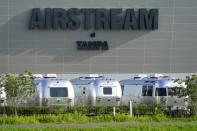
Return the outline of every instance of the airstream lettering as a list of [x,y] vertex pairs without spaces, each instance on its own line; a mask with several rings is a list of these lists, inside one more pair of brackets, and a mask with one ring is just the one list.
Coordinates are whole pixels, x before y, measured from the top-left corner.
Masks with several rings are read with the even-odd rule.
[[109,30],[118,30],[116,29],[127,30],[129,29],[134,30],[138,29],[141,30],[153,30],[158,29],[158,19],[159,13],[158,9],[152,8],[154,9],[147,9],[143,8],[136,10],[132,9],[134,8],[124,10],[120,8],[105,9],[101,8],[95,8],[97,9],[89,8],[81,8],[83,9],[73,8],[67,9],[67,10],[63,8],[45,8],[43,12],[42,12],[40,8],[33,8],[31,14],[29,25],[29,29],[54,29],[71,30],[75,30],[80,29],[81,25],[85,30],[90,29]]

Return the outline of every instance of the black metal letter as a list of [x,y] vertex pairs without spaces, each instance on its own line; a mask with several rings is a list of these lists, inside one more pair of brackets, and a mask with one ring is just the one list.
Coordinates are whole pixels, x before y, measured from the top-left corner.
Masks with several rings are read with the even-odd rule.
[[81,10],[81,14],[82,12],[84,16],[83,17],[84,29],[90,29],[92,26],[91,17],[91,13],[95,13],[94,12],[95,9],[90,9],[84,8],[82,9]]
[[80,10],[76,8],[72,8],[67,10],[67,15],[69,20],[68,24],[68,28],[74,30],[80,28],[80,20],[78,16],[79,14],[80,16]]
[[139,9],[139,29],[143,29],[142,30],[146,29],[150,29],[155,30],[153,29],[158,29],[158,17],[159,13],[158,9],[150,9],[149,11],[146,9]]
[[109,29],[109,21],[110,23],[109,16],[109,11],[106,9],[96,9],[95,12],[95,29]]
[[134,9],[127,9],[125,13],[124,22],[123,29],[137,29],[138,25],[137,24],[137,20]]
[[40,8],[33,8],[32,11],[30,20],[29,25],[29,29],[36,29],[34,28],[43,29],[44,27],[44,23],[43,16],[42,16]]
[[50,8],[45,8],[45,29],[51,29],[52,27],[52,9]]
[[122,13],[122,9],[110,9],[110,15],[111,21],[110,19],[111,25],[111,29],[122,29],[123,22],[122,21],[122,15],[121,17]]
[[62,8],[54,8],[53,11],[53,28],[55,29],[59,29],[57,28],[62,29],[66,29],[67,27],[67,20],[66,15],[67,17],[66,12],[66,10]]

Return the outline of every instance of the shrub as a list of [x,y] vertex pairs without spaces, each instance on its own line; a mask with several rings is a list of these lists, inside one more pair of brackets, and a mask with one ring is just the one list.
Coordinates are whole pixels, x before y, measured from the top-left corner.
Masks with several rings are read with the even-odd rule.
[[[0,107],[0,115],[4,114],[9,115],[15,115],[15,108],[18,116],[23,116],[23,115],[27,116],[32,115],[37,115],[52,114],[56,115],[63,114],[67,114],[71,113],[87,115],[88,114],[92,114],[96,115],[103,114],[112,114],[113,112],[113,107],[111,106],[74,106],[76,107],[54,106],[50,107],[46,106],[40,107],[34,106],[20,107],[15,107],[9,106],[5,107]],[[170,108],[167,110],[163,110],[165,109],[158,105],[153,105],[138,104],[134,105],[133,106],[133,115],[136,116],[154,116],[158,114],[162,114],[171,117],[189,117],[193,116],[193,112],[195,112],[196,108],[189,108],[189,110],[170,110]],[[116,113],[123,114],[129,114],[129,107],[127,106],[117,106],[116,109]]]

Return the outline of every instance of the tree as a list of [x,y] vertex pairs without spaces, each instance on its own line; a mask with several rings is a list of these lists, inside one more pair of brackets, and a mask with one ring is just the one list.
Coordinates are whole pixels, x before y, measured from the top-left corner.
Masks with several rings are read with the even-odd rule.
[[192,76],[187,76],[185,82],[185,83],[187,86],[185,92],[186,95],[188,95],[190,100],[191,100],[191,104],[194,105],[192,104],[196,104],[197,100],[197,75],[190,75]]
[[179,94],[179,96],[188,96],[188,103],[191,108],[193,113],[196,114],[197,114],[196,106],[197,100],[197,75],[193,75],[189,76],[186,76],[186,79],[182,81],[185,83],[186,87],[186,88],[183,89]]
[[[11,104],[16,107],[23,99],[27,97],[32,95],[33,94],[34,84],[34,78],[30,71],[24,71],[24,72],[18,75],[8,74],[5,77],[5,82],[3,84],[6,93],[7,99],[11,100]],[[15,115],[16,113],[16,108],[15,110]]]

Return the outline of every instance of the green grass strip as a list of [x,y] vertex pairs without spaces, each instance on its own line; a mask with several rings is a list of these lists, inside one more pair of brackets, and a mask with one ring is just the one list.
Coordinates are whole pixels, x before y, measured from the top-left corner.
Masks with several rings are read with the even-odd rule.
[[129,115],[121,114],[116,114],[115,118],[113,115],[105,114],[107,115],[99,115],[92,117],[88,117],[84,115],[75,113],[76,114],[72,114],[54,115],[42,115],[24,116],[1,116],[0,119],[0,125],[11,124],[35,124],[54,123],[60,124],[65,123],[91,123],[110,122],[158,122],[165,121],[169,122],[170,121],[174,122],[178,121],[185,122],[196,121],[197,123],[197,117],[185,118],[167,118],[166,116],[162,115],[157,115],[153,117],[130,117]]

